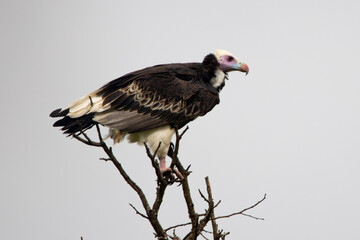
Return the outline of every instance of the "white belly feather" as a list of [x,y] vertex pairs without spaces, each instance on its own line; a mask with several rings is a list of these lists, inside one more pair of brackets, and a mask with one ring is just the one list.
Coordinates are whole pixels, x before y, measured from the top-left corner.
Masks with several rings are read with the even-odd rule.
[[135,143],[136,141],[139,145],[143,145],[144,143],[145,142],[153,153],[155,152],[158,147],[161,141],[161,145],[157,153],[158,158],[159,157],[165,157],[167,154],[173,134],[175,133],[175,130],[168,125],[160,127],[144,131],[141,132],[128,134],[128,139],[130,143]]

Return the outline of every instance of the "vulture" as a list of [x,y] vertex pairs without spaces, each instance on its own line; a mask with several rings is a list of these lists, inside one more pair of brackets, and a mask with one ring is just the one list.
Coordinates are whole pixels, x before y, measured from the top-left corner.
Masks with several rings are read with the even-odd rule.
[[157,65],[132,72],[111,81],[100,88],[71,103],[68,107],[56,109],[51,113],[49,117],[60,118],[52,126],[60,127],[63,132],[68,135],[78,134],[89,129],[96,124],[100,124],[109,128],[109,137],[113,139],[114,143],[118,143],[126,137],[130,143],[146,144],[154,154],[161,141],[157,154],[160,164],[160,169],[162,173],[173,171],[166,164],[165,158],[169,150],[172,137],[175,132],[175,128],[179,129],[198,117],[204,115],[215,107],[219,102],[219,93],[224,86],[228,72],[234,71],[249,72],[248,66],[239,60],[229,52],[224,50],[216,50],[214,54],[208,54],[201,63],[177,63]]

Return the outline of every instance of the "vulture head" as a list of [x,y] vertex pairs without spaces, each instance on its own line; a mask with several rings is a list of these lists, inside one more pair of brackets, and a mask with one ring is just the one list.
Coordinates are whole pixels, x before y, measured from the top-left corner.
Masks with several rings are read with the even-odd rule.
[[249,71],[249,67],[244,63],[241,62],[229,52],[225,50],[216,50],[215,55],[219,63],[220,67],[220,68],[223,72],[238,71],[245,72],[246,74],[247,75]]

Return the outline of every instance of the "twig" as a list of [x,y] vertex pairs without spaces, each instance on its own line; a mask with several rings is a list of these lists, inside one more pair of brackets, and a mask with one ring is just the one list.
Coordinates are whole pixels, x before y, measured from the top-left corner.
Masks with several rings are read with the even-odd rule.
[[266,198],[266,193],[263,198],[253,205],[249,207],[244,209],[241,211],[227,215],[217,217],[214,219],[219,219],[233,217],[231,216],[238,215],[242,215],[253,218],[257,220],[264,220],[264,218],[260,218],[256,217],[246,214],[243,213],[255,207],[265,200]]
[[203,233],[200,233],[200,234],[205,240],[209,240],[208,237],[207,239]]
[[182,240],[176,235],[175,230],[174,228],[173,232],[173,236],[168,236],[173,240]]
[[193,224],[190,222],[186,222],[188,223],[178,224],[165,229],[163,230],[166,232],[172,229],[176,229],[175,228],[187,226]]
[[256,220],[266,220],[263,218],[261,218],[253,216],[249,214],[241,213],[241,215],[252,218]]
[[130,203],[128,204],[134,209],[136,213],[144,218],[149,219],[148,217],[140,212]]
[[183,135],[189,130],[189,128],[187,125],[186,128],[181,132],[183,133],[179,134],[178,129],[179,128],[175,128],[176,139],[176,143],[174,153],[176,155],[178,155],[179,148],[180,144],[179,145],[181,138],[182,140]]
[[84,131],[80,130],[80,133],[84,136],[87,141],[92,142],[90,138],[88,136]]
[[[213,218],[209,219],[211,220],[215,220],[225,218],[229,218],[235,215],[242,215],[253,218],[259,220],[265,220],[262,218],[257,218],[250,215],[244,213],[244,212],[253,208],[260,204],[260,203],[266,199],[266,193],[263,198],[256,203],[249,207],[244,209],[241,211],[227,215]],[[188,222],[186,223],[179,224],[166,228],[164,231],[166,232],[172,229],[176,229],[175,228],[187,226],[192,224],[192,222]],[[214,207],[213,209],[218,206],[221,202],[220,200]],[[225,236],[229,234],[230,233],[226,233],[226,235],[222,234],[223,230],[222,230],[218,232]],[[206,214],[206,213],[204,214],[200,214],[197,216],[205,216]]]
[[102,147],[101,143],[95,142],[87,138],[89,137],[85,134],[83,132],[82,135],[84,135],[85,139],[81,138],[79,135],[73,134],[72,135],[74,138],[80,141],[85,144],[92,146],[98,147]]
[[199,188],[198,190],[200,195],[204,200],[205,201],[208,203],[209,203],[209,200],[204,196],[200,190]]
[[[205,213],[204,217],[201,219],[196,233],[197,235],[201,233],[204,229],[207,224],[212,217],[213,216],[214,203],[212,197],[211,189],[209,179],[210,178],[206,177],[205,180],[207,188],[208,198],[203,197],[206,201],[208,204],[208,208]],[[217,232],[217,228],[216,226],[216,231],[213,229],[216,234]],[[215,237],[215,233],[214,235],[214,239],[216,239]]]

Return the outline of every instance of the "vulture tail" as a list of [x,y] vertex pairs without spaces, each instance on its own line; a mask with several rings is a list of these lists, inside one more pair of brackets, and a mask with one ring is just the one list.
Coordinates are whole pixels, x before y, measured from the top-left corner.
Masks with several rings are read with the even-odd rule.
[[83,132],[95,125],[96,123],[97,122],[93,121],[94,113],[85,114],[85,115],[75,118],[68,117],[69,109],[61,110],[63,109],[55,109],[50,115],[50,117],[64,117],[57,121],[52,125],[55,127],[62,127],[61,130],[65,133],[63,134],[68,134],[70,135],[78,133],[82,131]]

